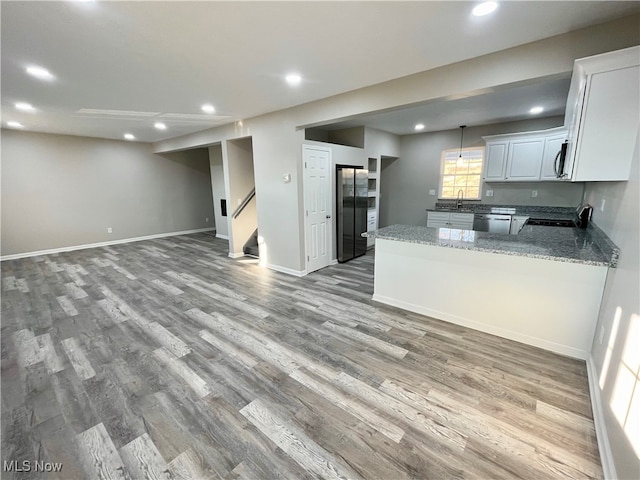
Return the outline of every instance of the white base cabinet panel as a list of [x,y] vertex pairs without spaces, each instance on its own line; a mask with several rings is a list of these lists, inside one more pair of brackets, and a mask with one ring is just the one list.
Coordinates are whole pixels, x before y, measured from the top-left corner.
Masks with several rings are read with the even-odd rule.
[[590,351],[608,268],[604,266],[598,266],[435,246],[382,239],[376,239],[376,252],[373,300],[446,321],[576,358],[587,359]]
[[452,228],[466,230],[471,230],[473,227],[474,217],[474,213],[444,212],[427,212],[427,227],[438,228]]

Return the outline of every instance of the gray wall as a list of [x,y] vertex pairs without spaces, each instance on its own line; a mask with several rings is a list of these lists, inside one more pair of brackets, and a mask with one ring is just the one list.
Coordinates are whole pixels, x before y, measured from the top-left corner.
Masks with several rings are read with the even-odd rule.
[[218,144],[208,147],[209,153],[209,159],[214,209],[216,232],[216,236],[223,238],[228,238],[229,231],[228,222],[229,216],[222,216],[221,199],[227,200],[228,195],[226,193],[224,175],[224,170],[221,144]]
[[[620,479],[640,479],[640,464],[636,452],[640,451],[640,437],[637,424],[640,405],[639,357],[640,341],[640,145],[637,140],[629,182],[616,182],[588,183],[585,192],[585,200],[594,206],[593,221],[614,241],[621,251],[618,268],[609,270],[590,360],[595,368],[595,381],[599,383],[600,403],[603,407],[603,415],[617,475]],[[602,344],[600,340],[600,330],[604,331]],[[599,208],[605,199],[604,212]],[[635,396],[632,404],[632,394],[635,387]],[[635,451],[631,443],[635,441]]]
[[[444,131],[400,136],[400,155],[398,160],[383,160],[381,173],[380,226],[395,224],[427,225],[425,209],[434,207],[437,197],[440,172],[441,152],[446,149],[458,148],[460,144],[460,129]],[[580,183],[537,182],[533,183],[496,183],[484,184],[481,203],[488,204],[536,205],[553,206],[575,206],[582,201],[584,185]],[[465,147],[486,145],[481,136],[489,135],[546,129],[563,125],[563,117],[549,117],[522,121],[469,127],[465,129],[463,143]],[[493,198],[483,195],[488,187],[494,191]],[[533,189],[539,191],[536,198],[530,197]],[[436,190],[436,195],[431,197],[428,193],[430,189]]]
[[400,154],[400,136],[384,131],[365,126],[365,156],[368,158],[393,157],[398,157]]
[[228,182],[228,200],[227,204],[230,227],[229,249],[233,255],[242,255],[243,247],[245,243],[251,236],[258,226],[256,209],[260,191],[256,190],[256,196],[247,204],[238,217],[234,219],[233,215],[251,191],[256,186],[254,174],[253,145],[250,137],[227,141],[222,146],[223,157],[226,157],[226,163]]
[[[2,162],[1,251],[3,256],[173,232],[213,227],[213,215],[208,156],[206,148],[161,155],[153,153],[149,144],[78,137],[2,130]],[[107,233],[108,226],[114,230],[112,234]]]

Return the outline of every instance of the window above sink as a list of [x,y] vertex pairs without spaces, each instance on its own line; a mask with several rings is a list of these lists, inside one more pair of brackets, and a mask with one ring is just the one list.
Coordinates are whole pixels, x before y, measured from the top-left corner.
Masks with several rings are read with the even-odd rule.
[[480,186],[482,177],[484,157],[484,148],[480,147],[470,147],[472,148],[454,149],[447,149],[442,152],[439,191],[439,199],[480,200],[481,190]]

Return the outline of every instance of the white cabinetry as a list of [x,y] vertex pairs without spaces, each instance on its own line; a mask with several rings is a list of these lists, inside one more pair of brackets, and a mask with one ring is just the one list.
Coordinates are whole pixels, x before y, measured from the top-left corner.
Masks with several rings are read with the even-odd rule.
[[544,143],[544,138],[531,138],[527,139],[515,140],[510,143],[507,165],[507,171],[505,180],[516,181],[539,181]]
[[547,171],[549,167],[553,173],[553,163],[563,141],[566,135],[563,126],[553,129],[482,137],[486,143],[486,154],[484,180],[488,182],[505,182],[555,180],[556,176],[549,175]]
[[507,159],[508,145],[508,141],[486,141],[486,154],[484,179],[488,181],[502,181],[505,177]]
[[474,214],[470,213],[446,212],[430,212],[427,213],[427,227],[440,228],[453,228],[467,230],[472,230],[473,226]]
[[555,181],[559,180],[557,170],[557,165],[556,161],[562,145],[566,140],[567,136],[565,130],[561,134],[553,135],[546,137],[544,143],[544,148],[542,160],[542,165],[540,173],[540,180],[547,181]]
[[[367,217],[367,231],[370,232],[377,230],[377,213],[374,209],[374,211],[369,210]],[[367,237],[367,246],[370,247],[375,244],[375,238],[371,237]]]
[[565,124],[569,129],[569,153],[564,173],[571,181],[621,181],[629,179],[632,159],[640,125],[640,46],[576,60],[573,73],[565,115]]
[[510,231],[509,233],[513,235],[514,234],[518,234],[520,231],[524,226],[529,217],[527,216],[513,215],[511,221]]

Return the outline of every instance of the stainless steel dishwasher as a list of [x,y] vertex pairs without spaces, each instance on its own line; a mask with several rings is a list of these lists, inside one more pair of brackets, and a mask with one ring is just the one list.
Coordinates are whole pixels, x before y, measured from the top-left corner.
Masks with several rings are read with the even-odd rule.
[[475,214],[473,226],[473,230],[501,234],[509,234],[511,225],[511,215],[505,214]]

